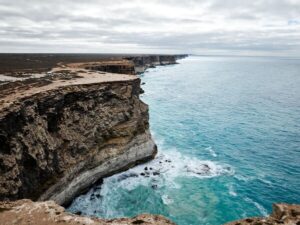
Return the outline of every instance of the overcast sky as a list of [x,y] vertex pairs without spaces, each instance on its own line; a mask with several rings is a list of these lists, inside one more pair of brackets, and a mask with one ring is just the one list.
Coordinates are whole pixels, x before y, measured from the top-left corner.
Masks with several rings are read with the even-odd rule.
[[115,53],[173,53],[261,55],[275,55],[300,56],[300,0],[71,0],[0,0],[0,52],[50,52]]

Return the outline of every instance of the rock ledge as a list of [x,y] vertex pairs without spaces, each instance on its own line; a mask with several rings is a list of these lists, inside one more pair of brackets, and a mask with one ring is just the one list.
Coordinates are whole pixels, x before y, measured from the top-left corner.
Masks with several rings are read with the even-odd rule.
[[228,223],[225,225],[277,225],[281,224],[290,225],[300,225],[300,205],[288,204],[281,203],[279,204],[273,204],[273,210],[272,214],[267,217],[260,217],[248,218]]
[[107,220],[96,218],[85,217],[72,214],[65,212],[64,208],[58,205],[54,201],[38,202],[33,202],[30,200],[21,200],[13,202],[0,202],[0,225],[14,225],[12,224],[21,225],[58,225],[56,224],[65,225],[134,225],[138,224],[143,225],[175,225],[175,224],[161,216],[155,215],[143,214],[133,218],[126,218]]

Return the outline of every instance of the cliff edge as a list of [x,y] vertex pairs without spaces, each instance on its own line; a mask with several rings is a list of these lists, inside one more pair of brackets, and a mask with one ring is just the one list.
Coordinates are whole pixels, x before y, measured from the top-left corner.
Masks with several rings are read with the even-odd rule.
[[[145,214],[139,215],[133,218],[124,218],[107,220],[96,218],[80,216],[65,212],[64,208],[58,205],[53,201],[37,202],[33,202],[30,200],[21,200],[13,202],[0,202],[0,225],[10,225],[14,224],[23,225],[55,225],[59,224],[66,225],[89,225],[132,225],[136,224],[147,225],[176,225],[169,220],[161,216]],[[264,218],[262,217],[249,218],[225,224],[226,225],[294,225],[300,225],[300,205],[277,204],[273,204],[273,213],[269,216]]]
[[96,218],[83,217],[65,212],[64,208],[58,205],[54,201],[38,202],[33,202],[29,200],[21,200],[14,202],[0,202],[0,225],[10,225],[14,224],[21,225],[58,225],[56,224],[65,225],[140,225],[175,225],[175,224],[161,216],[145,214],[132,218],[126,218],[107,220]]
[[[145,56],[123,57],[119,60],[101,62],[88,60],[84,55],[85,62],[74,62],[66,64],[61,64],[46,74],[37,74],[35,78],[19,72],[4,78],[10,80],[0,81],[0,214],[0,225],[22,224],[43,225],[54,225],[58,224],[71,225],[75,224],[116,225],[146,224],[151,225],[175,225],[161,216],[149,215],[140,215],[134,218],[127,218],[107,220],[79,216],[65,212],[64,208],[57,204],[64,205],[70,203],[74,197],[85,191],[98,180],[153,158],[158,151],[149,131],[149,121],[148,106],[140,100],[139,95],[142,91],[140,87],[140,79],[132,74],[143,72],[150,67],[176,63],[176,59],[185,57],[181,56]],[[274,204],[272,214],[265,218],[250,218],[229,223],[227,225],[243,225],[249,224],[258,225],[277,224],[300,225],[300,205]],[[57,64],[61,57],[68,57],[63,55],[49,61],[47,60],[31,70],[42,72],[49,71],[45,66]],[[25,63],[19,65],[19,70],[31,68],[31,64]],[[2,71],[12,71],[9,66]],[[33,55],[28,58],[38,57]]]
[[267,217],[256,217],[244,219],[232,222],[225,224],[226,225],[278,225],[282,224],[287,225],[299,225],[300,223],[300,205],[288,204],[281,203],[279,204],[274,204],[272,214],[271,214]]
[[140,80],[137,76],[94,72],[83,69],[68,68],[69,72],[64,75],[60,69],[56,70],[47,78],[21,81],[18,86],[15,82],[12,88],[10,84],[2,87],[0,98],[0,200],[14,200],[26,198],[34,200],[52,200],[61,205],[69,204],[72,199],[87,189],[100,179],[154,157],[157,150],[149,132],[148,111],[148,106],[139,99],[140,90]]

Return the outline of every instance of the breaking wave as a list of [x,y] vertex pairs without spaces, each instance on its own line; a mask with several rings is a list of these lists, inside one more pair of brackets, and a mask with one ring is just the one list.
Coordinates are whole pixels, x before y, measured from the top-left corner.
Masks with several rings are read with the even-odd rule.
[[102,184],[93,188],[87,193],[75,199],[68,210],[74,213],[79,212],[88,215],[103,216],[107,218],[114,217],[116,213],[112,207],[107,207],[111,201],[117,202],[120,197],[120,194],[117,195],[111,194],[120,192],[129,193],[140,186],[150,188],[155,191],[158,191],[162,202],[166,205],[170,205],[175,201],[164,191],[159,192],[162,189],[167,188],[180,189],[180,182],[176,182],[177,179],[181,177],[189,177],[199,179],[206,179],[218,176],[227,175],[233,175],[234,171],[229,165],[222,165],[216,162],[205,160],[200,160],[196,158],[184,155],[176,151],[168,151],[157,155],[155,159],[147,163],[135,167],[129,170],[104,179]]
[[210,151],[208,152],[212,155],[210,156],[217,157],[217,155],[213,148],[210,146],[205,149],[205,150]]

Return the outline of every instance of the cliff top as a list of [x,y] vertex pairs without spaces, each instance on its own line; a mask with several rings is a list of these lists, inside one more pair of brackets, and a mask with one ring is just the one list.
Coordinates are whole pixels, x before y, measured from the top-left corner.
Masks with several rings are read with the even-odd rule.
[[0,74],[13,73],[23,72],[36,73],[50,71],[52,68],[57,66],[60,62],[66,63],[95,62],[104,61],[102,62],[111,61],[116,61],[121,60],[125,58],[129,58],[134,61],[134,59],[142,58],[146,57],[169,56],[177,57],[181,58],[187,55],[169,55],[159,54],[161,55],[153,54],[53,54],[49,53],[39,54],[31,53],[33,54],[25,54],[17,53],[19,54],[0,53]]
[[[138,77],[133,75],[120,74],[103,72],[99,71],[91,71],[84,68],[87,64],[85,63],[81,63],[73,64],[75,63],[58,66],[60,67],[53,68],[50,72],[38,74],[34,74],[33,76],[20,78],[12,77],[0,76],[0,82],[2,81],[0,92],[0,110],[4,110],[17,101],[24,98],[43,92],[56,89],[63,87],[77,85],[84,85],[91,84],[112,82],[127,81],[138,79]],[[122,65],[123,61],[118,64]]]
[[[65,64],[69,67],[76,68],[83,68],[91,66],[115,66],[113,65],[120,66],[134,66],[134,63],[131,61],[124,59],[120,59],[122,60],[115,60],[99,61],[83,62],[79,62],[69,63]],[[59,63],[59,65],[63,65],[63,63]]]

